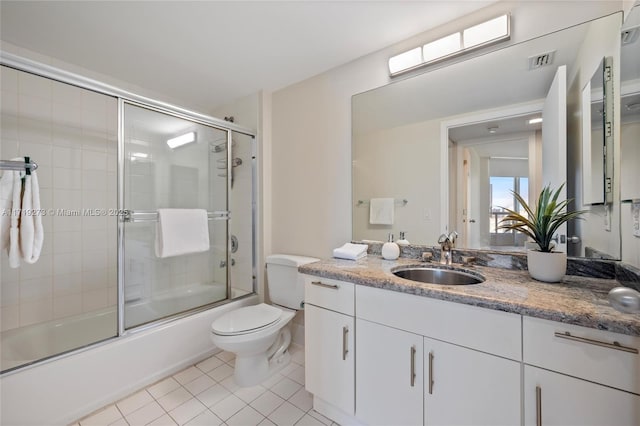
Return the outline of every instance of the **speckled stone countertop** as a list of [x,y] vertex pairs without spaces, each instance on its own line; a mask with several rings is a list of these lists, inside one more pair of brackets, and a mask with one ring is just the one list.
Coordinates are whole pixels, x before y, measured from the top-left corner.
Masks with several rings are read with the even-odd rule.
[[477,266],[462,266],[454,264],[452,269],[464,269],[478,273],[487,278],[483,283],[471,285],[441,285],[416,282],[397,277],[392,274],[394,268],[406,266],[424,266],[435,265],[404,257],[394,261],[387,261],[378,256],[369,256],[357,261],[329,259],[301,266],[298,271],[306,274],[345,281],[368,286],[502,311],[636,336],[640,336],[640,314],[627,314],[617,311],[610,306],[607,298],[608,292],[620,283],[615,280],[567,275],[561,283],[545,283],[533,280],[526,271]]

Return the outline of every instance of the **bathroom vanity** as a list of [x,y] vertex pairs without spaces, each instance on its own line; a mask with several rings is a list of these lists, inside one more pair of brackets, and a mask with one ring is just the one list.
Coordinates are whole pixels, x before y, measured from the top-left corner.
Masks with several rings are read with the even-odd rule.
[[562,283],[548,284],[532,280],[526,271],[474,266],[464,267],[485,277],[481,284],[452,286],[422,283],[403,279],[391,274],[396,268],[425,263],[403,257],[393,262],[370,256],[355,262],[332,259],[302,266],[299,271],[305,274],[305,311],[306,387],[314,396],[314,409],[341,424],[418,425],[519,425],[639,425],[640,418],[640,315],[619,313],[609,306],[606,293],[618,284],[615,280],[567,276]]

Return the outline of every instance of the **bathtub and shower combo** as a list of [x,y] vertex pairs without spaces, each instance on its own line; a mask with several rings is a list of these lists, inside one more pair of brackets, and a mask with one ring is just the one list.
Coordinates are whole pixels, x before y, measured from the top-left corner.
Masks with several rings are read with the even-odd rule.
[[[0,265],[1,307],[0,354],[1,424],[64,424],[213,352],[207,332],[212,319],[231,308],[256,302],[256,142],[253,130],[138,95],[5,52],[0,52],[2,85],[0,157],[3,161],[28,156],[36,165],[40,187],[41,211],[45,240],[39,261],[13,269],[3,253]],[[163,259],[155,256],[154,247],[158,208],[200,208],[208,211],[210,251]]]

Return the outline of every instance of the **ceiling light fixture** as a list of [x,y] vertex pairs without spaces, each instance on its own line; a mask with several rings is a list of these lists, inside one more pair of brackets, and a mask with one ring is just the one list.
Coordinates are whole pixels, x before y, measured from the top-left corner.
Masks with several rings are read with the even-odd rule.
[[490,134],[495,134],[498,130],[499,127],[497,126],[491,126],[493,127],[488,127],[487,129]]
[[528,120],[528,124],[536,124],[544,122],[542,117],[537,117],[539,118],[535,118]]
[[172,149],[176,148],[183,145],[190,143],[195,142],[196,138],[196,132],[190,132],[167,140],[167,145]]
[[510,40],[510,14],[505,14],[430,42],[418,47],[391,57],[388,62],[390,75],[395,76],[424,66],[435,62],[502,41]]

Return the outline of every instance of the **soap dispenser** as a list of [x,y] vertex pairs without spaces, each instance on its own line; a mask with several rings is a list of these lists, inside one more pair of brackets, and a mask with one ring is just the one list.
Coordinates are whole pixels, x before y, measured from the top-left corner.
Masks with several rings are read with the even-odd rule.
[[400,239],[395,243],[400,246],[406,246],[410,244],[410,243],[405,237],[405,232],[401,231],[400,234]]
[[398,259],[400,252],[399,246],[393,240],[393,234],[389,234],[388,242],[384,243],[382,249],[382,257],[387,260],[394,260]]

